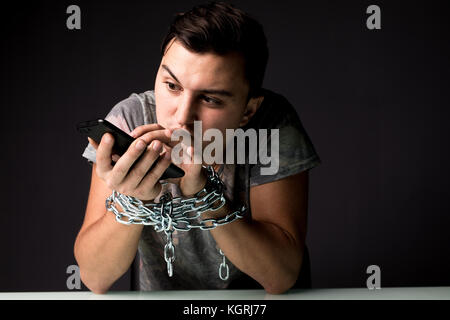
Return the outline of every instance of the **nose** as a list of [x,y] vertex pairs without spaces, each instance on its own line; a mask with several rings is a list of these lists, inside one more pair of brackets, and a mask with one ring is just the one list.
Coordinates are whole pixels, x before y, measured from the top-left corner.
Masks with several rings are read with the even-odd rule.
[[193,124],[196,119],[196,107],[195,102],[192,96],[188,94],[184,94],[177,108],[175,115],[175,120],[179,127],[186,129],[190,129],[193,125]]

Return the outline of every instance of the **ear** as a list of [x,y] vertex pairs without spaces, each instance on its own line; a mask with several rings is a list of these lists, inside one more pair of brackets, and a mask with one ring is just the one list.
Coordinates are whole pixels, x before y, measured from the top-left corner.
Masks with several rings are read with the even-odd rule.
[[264,96],[259,96],[251,98],[250,98],[249,102],[248,102],[244,112],[243,116],[239,125],[239,127],[245,126],[253,116],[259,108],[262,103],[264,99]]

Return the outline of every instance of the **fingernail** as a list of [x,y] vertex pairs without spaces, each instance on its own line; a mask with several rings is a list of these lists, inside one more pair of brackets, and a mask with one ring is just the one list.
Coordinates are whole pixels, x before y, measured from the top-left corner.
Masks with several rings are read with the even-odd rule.
[[146,144],[141,140],[139,140],[136,144],[136,149],[140,151],[144,149],[146,146]]
[[103,138],[103,141],[107,143],[110,143],[112,140],[110,135],[109,134],[105,134]]
[[160,142],[156,140],[157,141],[153,141],[152,146],[152,148],[156,151],[160,151],[162,146],[161,142]]

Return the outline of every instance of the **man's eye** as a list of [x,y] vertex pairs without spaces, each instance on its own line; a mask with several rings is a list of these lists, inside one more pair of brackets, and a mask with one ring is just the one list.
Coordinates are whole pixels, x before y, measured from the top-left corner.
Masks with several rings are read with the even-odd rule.
[[179,86],[176,85],[176,84],[169,82],[165,82],[167,87],[168,87],[169,90],[174,91],[179,90]]
[[207,103],[219,105],[220,103],[221,102],[217,100],[206,96],[203,96],[202,99]]

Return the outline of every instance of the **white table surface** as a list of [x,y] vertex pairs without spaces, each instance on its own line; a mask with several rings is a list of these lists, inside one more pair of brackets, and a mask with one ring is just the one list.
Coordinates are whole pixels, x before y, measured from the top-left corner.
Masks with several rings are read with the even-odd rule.
[[176,291],[126,292],[110,292],[101,295],[86,291],[46,292],[0,292],[0,300],[381,300],[450,300],[450,287],[400,287],[398,288],[385,288],[370,290],[366,288],[320,289],[300,289],[292,290],[280,295],[272,295],[268,294],[263,290],[200,290]]

